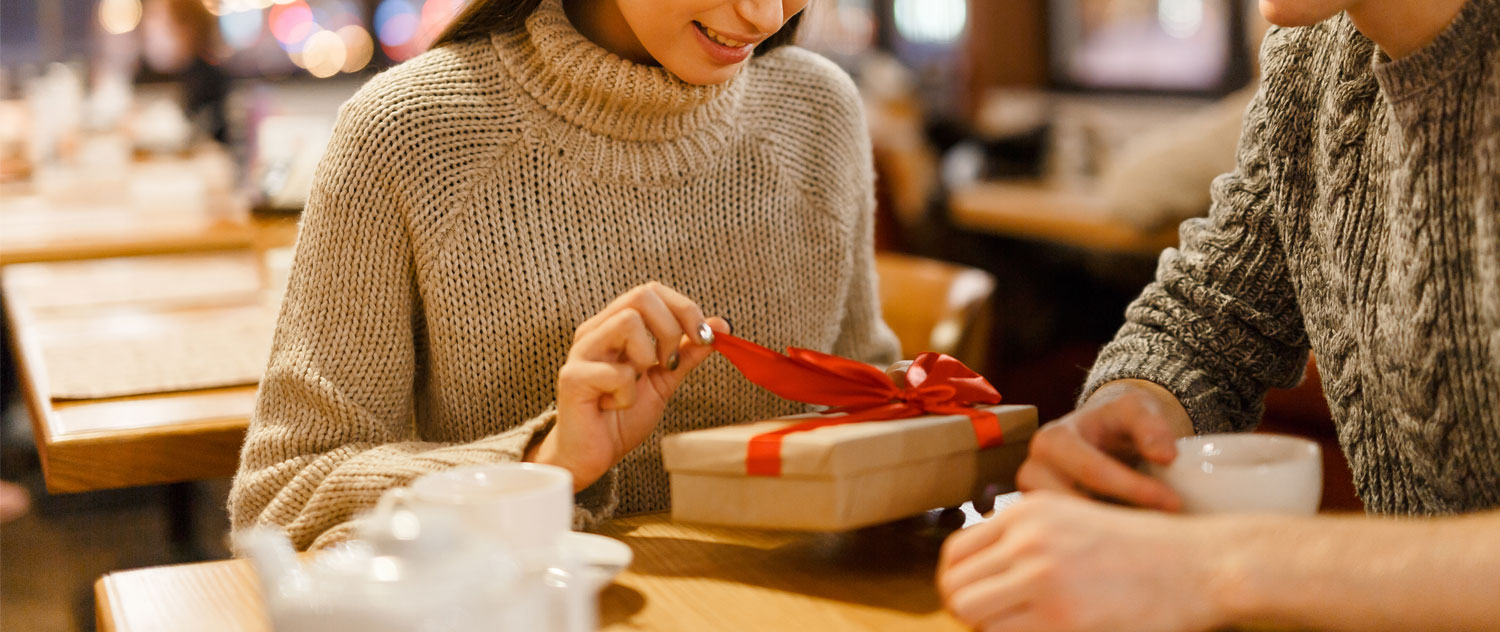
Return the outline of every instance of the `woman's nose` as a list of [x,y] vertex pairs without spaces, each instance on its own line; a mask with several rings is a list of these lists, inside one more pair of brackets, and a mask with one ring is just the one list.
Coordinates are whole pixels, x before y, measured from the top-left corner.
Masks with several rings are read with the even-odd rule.
[[785,20],[782,0],[738,0],[735,4],[735,10],[744,19],[752,24],[760,33],[767,34],[774,33],[780,29]]

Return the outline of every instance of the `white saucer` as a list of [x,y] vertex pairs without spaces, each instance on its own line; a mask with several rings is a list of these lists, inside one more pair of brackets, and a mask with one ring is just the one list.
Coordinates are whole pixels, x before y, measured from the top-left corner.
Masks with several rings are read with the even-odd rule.
[[623,542],[601,535],[578,532],[568,532],[561,537],[560,544],[566,555],[586,565],[590,570],[590,574],[601,586],[610,582],[631,564],[633,557],[633,551]]

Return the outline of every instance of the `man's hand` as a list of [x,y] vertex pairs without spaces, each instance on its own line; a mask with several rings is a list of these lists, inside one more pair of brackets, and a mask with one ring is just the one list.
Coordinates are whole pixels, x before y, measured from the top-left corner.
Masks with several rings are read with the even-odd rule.
[[1228,623],[1228,615],[1220,603],[1225,583],[1215,566],[1221,544],[1214,529],[1192,518],[1115,507],[1047,492],[1030,493],[989,520],[954,533],[944,544],[936,579],[945,606],[963,623],[983,631],[1128,631],[1183,632],[1211,629]]
[[1176,456],[1175,439],[1192,434],[1192,426],[1185,409],[1168,391],[1156,384],[1138,380],[1121,380],[1104,385],[1078,410],[1042,427],[1031,440],[1028,457],[1017,473],[1017,485],[1022,491],[1050,490],[1078,496],[1096,495],[1135,505],[1173,511],[1180,509],[1182,500],[1168,486],[1132,468],[1141,458],[1161,465],[1170,463]]

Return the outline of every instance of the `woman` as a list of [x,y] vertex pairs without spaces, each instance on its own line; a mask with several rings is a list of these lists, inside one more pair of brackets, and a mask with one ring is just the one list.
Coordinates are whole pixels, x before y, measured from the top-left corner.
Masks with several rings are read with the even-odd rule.
[[[1127,324],[1098,357],[1079,410],[1038,432],[1017,481],[1024,490],[1040,490],[988,523],[957,533],[946,543],[938,580],[946,603],[962,620],[986,630],[1200,630],[1253,622],[1300,629],[1385,630],[1500,629],[1500,334],[1500,0],[1260,0],[1261,11],[1278,26],[1263,45],[1263,83],[1247,114],[1235,172],[1216,180],[1210,217],[1183,223],[1181,247],[1163,253],[1157,279],[1127,311]],[[1177,509],[1181,500],[1166,486],[1131,469],[1123,460],[1172,461],[1174,438],[1196,432],[1243,431],[1256,425],[1267,388],[1294,385],[1311,349],[1315,353],[1330,407],[1369,517],[1180,516],[1107,506],[1075,498],[1089,493],[1158,509]]]
[[751,386],[721,360],[710,361],[697,333],[705,323],[778,347],[797,345],[880,363],[893,361],[897,342],[879,318],[871,255],[872,179],[867,135],[853,83],[830,62],[787,44],[805,0],[479,0],[462,13],[430,52],[376,77],[345,105],[303,219],[291,281],[230,501],[234,527],[281,525],[299,548],[326,546],[349,537],[349,519],[388,489],[426,473],[467,464],[528,460],[564,466],[574,474],[580,525],[615,513],[664,510],[669,500],[657,442],[662,434],[802,411]]

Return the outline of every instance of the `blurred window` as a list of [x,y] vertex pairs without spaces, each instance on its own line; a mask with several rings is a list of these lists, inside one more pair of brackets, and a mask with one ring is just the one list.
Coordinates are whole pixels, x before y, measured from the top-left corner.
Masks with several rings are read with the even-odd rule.
[[[0,61],[8,70],[58,61],[69,62],[87,60],[93,52],[93,38],[96,28],[99,0],[0,0],[0,46]],[[35,74],[39,69],[31,68],[25,74]]]

